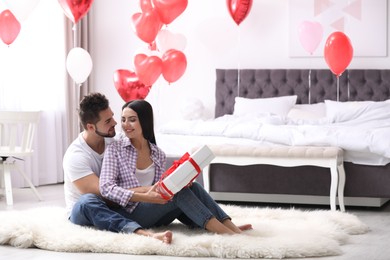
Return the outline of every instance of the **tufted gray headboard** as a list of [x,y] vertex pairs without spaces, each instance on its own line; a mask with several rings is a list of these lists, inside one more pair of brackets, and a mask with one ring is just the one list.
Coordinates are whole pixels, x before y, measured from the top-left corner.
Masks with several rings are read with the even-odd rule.
[[215,117],[233,113],[234,103],[235,96],[250,98],[262,98],[291,95],[298,95],[297,104],[305,104],[322,102],[326,99],[334,100],[345,101],[358,101],[365,100],[382,101],[390,98],[390,70],[346,70],[338,80],[330,70],[324,69],[311,70],[305,69],[216,69],[216,98]]

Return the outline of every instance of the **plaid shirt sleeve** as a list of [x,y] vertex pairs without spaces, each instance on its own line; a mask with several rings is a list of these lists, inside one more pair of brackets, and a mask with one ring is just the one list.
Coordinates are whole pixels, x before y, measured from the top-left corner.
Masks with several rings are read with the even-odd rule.
[[[110,200],[117,203],[123,207],[126,207],[134,193],[133,191],[129,190],[129,188],[139,186],[138,182],[133,174],[131,174],[131,165],[133,165],[135,170],[136,155],[133,154],[132,157],[125,157],[129,153],[124,149],[122,143],[124,143],[120,140],[109,145],[105,152],[103,161],[102,168],[99,180],[100,182],[100,191],[103,197],[105,197]],[[128,160],[130,159],[130,163]],[[122,167],[125,165],[126,167]]]

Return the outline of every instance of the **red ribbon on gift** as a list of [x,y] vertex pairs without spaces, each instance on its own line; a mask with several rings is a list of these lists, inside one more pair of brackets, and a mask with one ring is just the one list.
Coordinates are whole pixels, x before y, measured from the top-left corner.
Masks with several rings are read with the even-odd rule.
[[161,194],[161,195],[163,198],[168,200],[174,195],[165,185],[162,181],[172,173],[182,164],[187,161],[189,161],[193,166],[197,172],[196,176],[192,179],[191,180],[187,186],[189,186],[197,177],[200,174],[201,170],[201,169],[197,163],[190,157],[189,153],[185,153],[179,160],[175,160],[170,168],[163,173],[162,175],[159,183],[164,190],[169,194],[170,194],[170,197],[166,196],[167,195]]

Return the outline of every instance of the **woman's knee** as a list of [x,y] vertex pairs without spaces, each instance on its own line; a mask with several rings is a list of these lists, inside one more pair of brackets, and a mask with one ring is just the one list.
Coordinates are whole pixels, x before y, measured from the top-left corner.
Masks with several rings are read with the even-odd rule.
[[204,189],[202,185],[196,182],[193,182],[189,188],[194,192],[201,194],[202,193],[207,193],[205,189]]

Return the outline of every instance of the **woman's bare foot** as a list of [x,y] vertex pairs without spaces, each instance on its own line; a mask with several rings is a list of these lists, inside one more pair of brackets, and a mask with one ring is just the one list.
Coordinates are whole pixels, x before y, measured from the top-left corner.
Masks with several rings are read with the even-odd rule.
[[252,225],[251,224],[247,224],[239,226],[237,226],[229,219],[225,219],[222,223],[228,228],[232,231],[237,234],[240,234],[241,232],[246,231],[252,229]]
[[143,229],[137,229],[135,232],[136,234],[145,236],[152,237],[161,241],[164,243],[169,244],[171,244],[173,235],[171,231],[168,230],[168,231],[158,233],[154,233]]
[[173,235],[171,231],[164,231],[166,232],[156,233],[152,234],[152,237],[157,239],[163,242],[163,243],[170,244],[171,244]]
[[245,231],[253,229],[253,228],[251,224],[244,224],[246,225],[241,225],[237,227],[242,231]]

